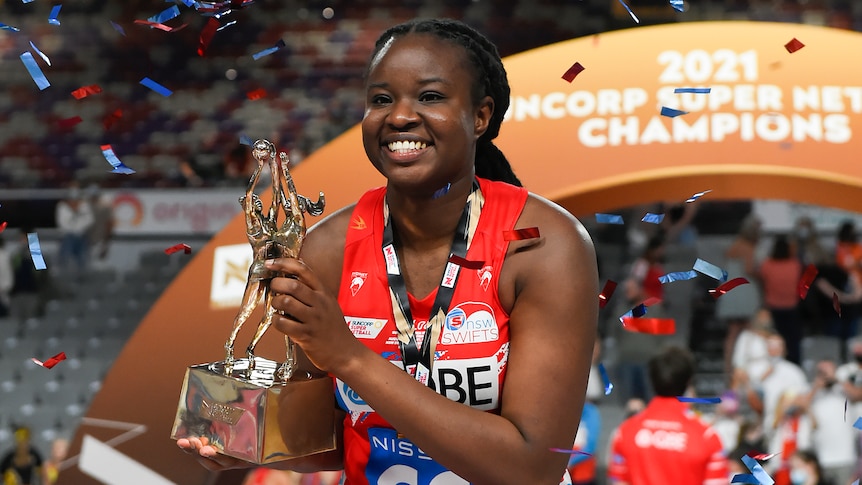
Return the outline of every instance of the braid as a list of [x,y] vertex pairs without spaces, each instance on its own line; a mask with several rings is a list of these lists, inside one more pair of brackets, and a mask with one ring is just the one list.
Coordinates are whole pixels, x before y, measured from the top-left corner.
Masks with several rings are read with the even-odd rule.
[[409,33],[427,33],[452,42],[464,48],[472,65],[476,69],[472,92],[472,97],[475,103],[488,95],[494,100],[494,109],[486,131],[478,140],[475,158],[475,170],[477,176],[509,183],[518,186],[523,185],[516,176],[504,154],[494,145],[492,140],[497,137],[505,114],[510,104],[510,89],[506,72],[496,47],[489,39],[471,27],[459,21],[448,19],[431,19],[427,20],[415,20],[397,25],[384,32],[378,39],[371,57],[373,61],[386,44],[393,39]]

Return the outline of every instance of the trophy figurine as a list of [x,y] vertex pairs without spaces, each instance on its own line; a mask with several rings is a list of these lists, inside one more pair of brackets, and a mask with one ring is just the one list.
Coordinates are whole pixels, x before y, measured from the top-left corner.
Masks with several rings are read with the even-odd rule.
[[[252,155],[258,164],[240,201],[245,216],[247,237],[254,253],[241,305],[224,348],[225,360],[192,366],[187,368],[171,438],[205,437],[223,454],[258,464],[265,464],[335,449],[334,395],[332,380],[324,374],[296,373],[295,344],[285,335],[285,359],[281,364],[255,355],[255,347],[271,325],[276,310],[272,307],[271,279],[279,275],[265,267],[266,259],[298,257],[306,232],[304,214],[321,215],[325,202],[322,191],[317,202],[298,194],[288,168],[289,162],[285,153],[277,153],[275,146],[267,140],[259,140],[253,144]],[[253,338],[246,349],[247,357],[237,359],[233,353],[239,330],[252,315],[263,300],[263,315]],[[264,213],[262,200],[254,193],[265,164],[271,171],[272,199],[269,209]],[[283,211],[283,221],[277,220]],[[332,406],[320,406],[328,401]]]

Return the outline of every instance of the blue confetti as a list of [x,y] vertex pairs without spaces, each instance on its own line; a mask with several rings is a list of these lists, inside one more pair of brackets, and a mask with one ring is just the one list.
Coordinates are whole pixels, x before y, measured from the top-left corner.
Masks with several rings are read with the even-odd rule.
[[692,279],[697,276],[697,272],[693,270],[682,272],[673,272],[663,275],[658,278],[661,283],[664,284],[677,281],[684,281]]
[[102,145],[101,150],[103,154],[106,159],[114,168],[110,173],[129,174],[133,174],[137,172],[124,164],[117,156],[110,145]]
[[619,0],[619,2],[627,11],[636,23],[639,23],[639,20],[628,5],[623,1],[625,0]]
[[722,282],[727,281],[728,275],[727,271],[726,271],[713,264],[699,258],[698,257],[692,269]]
[[642,317],[647,314],[647,309],[644,304],[640,304],[619,317],[620,322],[623,322],[625,318],[629,317],[634,318],[638,318]]
[[862,430],[862,417],[860,417],[854,422],[853,427]]
[[446,186],[445,186],[438,190],[433,194],[432,195],[432,199],[436,199],[443,196],[448,193],[451,187],[451,183],[447,183]]
[[158,14],[148,18],[149,22],[160,23],[164,23],[180,15],[179,8],[175,5],[164,10]]
[[252,146],[253,142],[251,138],[247,135],[242,134],[244,135],[240,135],[239,142],[239,143],[243,145]]
[[625,224],[621,215],[611,214],[596,213],[595,216],[598,223],[614,224],[618,224],[620,225]]
[[51,66],[51,62],[47,55],[45,55],[42,51],[38,49],[32,41],[30,41],[30,45],[41,58],[46,62],[48,66]]
[[20,57],[31,77],[39,89],[43,90],[49,87],[50,83],[45,76],[41,69],[40,69],[33,56],[30,52],[24,52]]
[[62,5],[55,5],[52,9],[50,13],[48,23],[54,25],[60,25],[58,18],[59,13],[61,9]]
[[255,61],[261,58],[269,55],[285,47],[285,43],[283,39],[280,39],[273,47],[265,49],[257,53],[252,56]]
[[674,109],[663,106],[661,109],[661,116],[671,117],[671,118],[682,115],[687,114],[689,112]]
[[710,397],[706,398],[698,397],[676,396],[679,402],[688,403],[701,403],[714,404],[722,402],[720,397]]
[[25,4],[33,2],[35,0],[22,0],[22,3]]
[[194,0],[182,0],[183,4],[188,7],[193,7],[195,4]]
[[664,214],[645,213],[647,214],[642,218],[643,223],[644,222],[656,224],[660,224],[663,220],[665,216]]
[[754,475],[750,474],[735,474],[732,478],[731,483],[741,483],[755,485],[759,485],[759,481]]
[[670,5],[677,11],[680,12],[684,12],[684,4],[683,0],[669,0]]
[[121,34],[121,35],[126,36],[126,33],[122,26],[112,21],[110,21],[111,24],[115,30]]
[[154,91],[166,97],[170,96],[174,93],[167,88],[145,76],[140,82],[140,84],[145,86]]
[[760,485],[772,485],[775,483],[773,479],[762,467],[755,459],[747,455],[743,455],[742,458],[743,463],[747,466]]
[[713,190],[705,190],[707,191],[700,192],[695,194],[688,199],[687,198],[686,203],[690,203],[695,201],[704,195],[712,191]]
[[43,255],[38,236],[36,233],[28,233],[27,235],[30,254],[36,270],[45,270],[47,267]]
[[604,395],[610,395],[614,387],[603,364],[604,363],[598,363],[598,369],[603,383],[604,389]]
[[0,24],[0,30],[5,30],[15,32],[20,32],[20,29],[17,28],[12,26],[1,23]]
[[703,94],[707,94],[711,92],[711,88],[675,88],[673,93],[684,93]]

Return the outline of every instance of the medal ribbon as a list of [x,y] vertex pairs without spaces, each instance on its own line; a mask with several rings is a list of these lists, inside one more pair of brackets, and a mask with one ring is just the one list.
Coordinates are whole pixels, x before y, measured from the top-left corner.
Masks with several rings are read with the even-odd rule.
[[[394,240],[394,230],[389,217],[388,203],[384,202],[385,223],[382,248],[386,268],[395,323],[398,333],[399,346],[405,370],[423,384],[429,385],[435,350],[450,305],[461,266],[448,260],[431,310],[427,329],[420,349],[416,342],[414,325],[405,282],[400,269],[400,262],[395,249]],[[474,180],[473,189],[468,197],[457,226],[450,250],[450,260],[454,255],[463,260],[475,234],[481,209],[484,199],[477,183]]]

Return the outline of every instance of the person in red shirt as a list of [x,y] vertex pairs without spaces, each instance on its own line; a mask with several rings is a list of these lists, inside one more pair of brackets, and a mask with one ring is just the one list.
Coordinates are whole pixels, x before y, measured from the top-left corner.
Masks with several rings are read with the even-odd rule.
[[728,462],[719,437],[715,431],[699,419],[686,403],[680,402],[676,397],[684,395],[690,386],[695,369],[695,359],[688,350],[678,347],[669,347],[649,361],[649,376],[656,395],[643,411],[627,419],[621,424],[612,437],[611,454],[608,472],[612,485],[662,485],[666,484],[707,485],[726,485],[729,480]]
[[787,351],[787,360],[797,364],[801,364],[801,347],[802,331],[798,307],[799,302],[798,283],[803,269],[801,264],[794,254],[794,249],[786,235],[780,234],[775,236],[771,252],[769,257],[760,264],[759,274],[764,292],[766,306],[770,311],[776,330],[785,339]]

